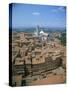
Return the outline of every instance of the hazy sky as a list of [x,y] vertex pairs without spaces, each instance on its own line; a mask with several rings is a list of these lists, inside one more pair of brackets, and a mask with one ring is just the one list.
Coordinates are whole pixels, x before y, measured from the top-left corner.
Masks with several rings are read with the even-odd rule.
[[37,25],[41,26],[50,27],[65,27],[66,23],[66,8],[63,6],[52,6],[42,5],[38,5],[24,4],[13,4],[12,7],[12,26],[13,28],[22,27],[33,27]]

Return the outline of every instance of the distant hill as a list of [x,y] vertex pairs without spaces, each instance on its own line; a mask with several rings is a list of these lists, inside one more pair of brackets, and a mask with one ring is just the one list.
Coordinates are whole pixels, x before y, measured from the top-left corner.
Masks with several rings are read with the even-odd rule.
[[[66,32],[66,29],[64,28],[50,28],[40,27],[39,32],[41,29],[45,32],[57,32],[55,31],[60,32]],[[12,31],[16,31],[21,32],[21,31],[26,32],[35,32],[36,30],[36,28],[35,27],[31,27],[29,28],[13,28]]]

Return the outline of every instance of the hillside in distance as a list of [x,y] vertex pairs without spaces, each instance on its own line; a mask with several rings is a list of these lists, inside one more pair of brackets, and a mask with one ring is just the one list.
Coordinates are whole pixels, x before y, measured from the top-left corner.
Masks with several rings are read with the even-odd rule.
[[[45,32],[66,32],[66,29],[64,28],[52,28],[46,27],[48,28],[42,27],[40,27],[39,32],[41,29]],[[26,27],[28,28],[25,27],[23,28],[13,28],[12,31],[23,32],[21,31],[31,33],[36,31],[36,27]]]

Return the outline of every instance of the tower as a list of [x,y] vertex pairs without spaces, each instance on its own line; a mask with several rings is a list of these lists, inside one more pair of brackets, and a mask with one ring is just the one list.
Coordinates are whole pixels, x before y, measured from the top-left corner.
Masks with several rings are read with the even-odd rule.
[[39,28],[38,24],[36,28],[37,36],[39,35]]

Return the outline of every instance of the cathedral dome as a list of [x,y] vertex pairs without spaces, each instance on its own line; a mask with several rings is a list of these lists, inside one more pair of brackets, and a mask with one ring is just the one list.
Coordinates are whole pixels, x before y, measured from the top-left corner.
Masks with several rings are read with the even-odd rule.
[[40,34],[44,34],[43,29],[42,31],[41,29]]

